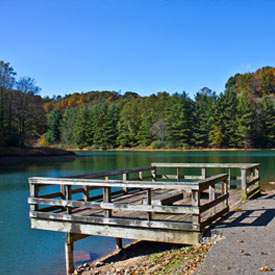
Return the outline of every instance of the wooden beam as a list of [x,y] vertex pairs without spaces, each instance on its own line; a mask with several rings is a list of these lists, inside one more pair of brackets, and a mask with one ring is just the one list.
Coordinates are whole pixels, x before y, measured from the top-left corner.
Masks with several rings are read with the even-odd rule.
[[120,238],[136,239],[143,240],[163,242],[171,243],[186,244],[197,244],[201,240],[202,234],[199,232],[187,232],[166,230],[162,229],[134,228],[127,228],[111,226],[86,224],[81,223],[77,224],[72,224],[71,222],[51,220],[31,219],[31,228],[51,230],[62,232],[70,232],[82,234],[95,235],[106,236]]
[[88,201],[90,202],[82,201],[74,201],[56,200],[48,199],[36,198],[28,197],[28,204],[37,204],[52,205],[57,206],[64,207],[68,206],[76,208],[78,207],[97,208],[104,210],[110,210],[110,209],[114,210],[137,211],[152,212],[178,214],[199,214],[199,208],[192,206],[171,206],[147,205],[141,205],[121,203],[114,203],[96,202]]
[[71,234],[72,233],[66,233],[65,251],[65,255],[66,269],[66,274],[69,275],[73,273],[74,273],[74,266],[73,247],[73,240]]
[[48,221],[53,220],[64,222],[71,222],[72,226],[77,225],[81,223],[86,224],[102,225],[109,226],[115,226],[118,228],[126,227],[129,228],[137,227],[138,228],[148,228],[146,229],[152,228],[167,229],[183,231],[198,231],[200,228],[198,223],[194,226],[189,222],[177,222],[158,220],[149,220],[151,221],[135,218],[131,218],[113,217],[109,218],[96,216],[86,216],[74,214],[74,215],[55,213],[30,212],[29,214],[30,218],[44,219]]

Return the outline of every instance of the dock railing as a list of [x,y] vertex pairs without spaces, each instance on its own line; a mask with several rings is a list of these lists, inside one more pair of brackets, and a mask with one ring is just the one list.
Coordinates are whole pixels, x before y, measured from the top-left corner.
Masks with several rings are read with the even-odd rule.
[[[232,185],[232,181],[239,181],[241,185],[243,199],[250,199],[261,193],[260,192],[260,163],[202,163],[151,163],[152,167],[154,167],[153,174],[152,174],[155,178],[160,179],[174,179],[178,181],[184,180],[205,179],[207,176],[207,172],[212,169],[222,169],[226,171],[228,175],[227,184],[228,182],[228,188],[230,189]],[[188,174],[192,170],[189,168],[197,168],[201,169],[201,175],[187,175],[182,172],[183,168],[188,168]],[[175,174],[168,174],[163,172],[161,168],[175,168]],[[232,176],[232,169],[238,170],[239,176]]]

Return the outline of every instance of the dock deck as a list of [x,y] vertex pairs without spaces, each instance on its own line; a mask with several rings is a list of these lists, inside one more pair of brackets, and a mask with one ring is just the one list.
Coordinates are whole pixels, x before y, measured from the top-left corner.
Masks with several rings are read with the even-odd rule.
[[[249,198],[260,192],[260,185],[259,164],[213,164],[155,163],[148,167],[135,168],[64,178],[29,178],[30,198],[29,196],[31,228],[67,232],[66,249],[67,274],[73,273],[73,242],[90,235],[112,236],[116,238],[118,247],[122,247],[121,239],[125,238],[185,244],[195,244],[200,241],[205,230],[229,211],[229,207],[235,204],[243,198]],[[205,169],[217,168],[228,169],[228,173],[222,173],[208,177]],[[185,168],[201,168],[201,175],[185,175]],[[231,169],[240,170],[240,177],[231,175]],[[241,189],[231,189],[232,185],[236,183],[240,181]],[[171,169],[176,173],[167,175],[166,170],[171,173]],[[47,193],[49,187],[56,190]]]

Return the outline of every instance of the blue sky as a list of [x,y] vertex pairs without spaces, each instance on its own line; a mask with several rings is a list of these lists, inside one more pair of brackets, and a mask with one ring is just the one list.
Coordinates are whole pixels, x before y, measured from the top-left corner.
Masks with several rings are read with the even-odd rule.
[[275,1],[226,1],[140,0],[32,0],[0,0],[0,24],[1,28],[0,51],[0,60],[10,62],[19,76],[30,76],[36,79],[37,83],[42,89],[41,96],[64,95],[69,93],[94,90],[134,91],[142,95],[149,95],[163,90],[170,93],[186,91],[191,96],[205,85],[218,93],[224,91],[224,86],[229,77],[237,73],[252,71],[266,65],[275,66]]

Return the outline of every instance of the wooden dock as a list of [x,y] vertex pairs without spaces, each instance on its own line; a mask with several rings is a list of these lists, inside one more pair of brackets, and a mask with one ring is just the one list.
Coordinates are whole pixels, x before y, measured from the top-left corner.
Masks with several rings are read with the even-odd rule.
[[[122,248],[122,238],[146,240],[172,243],[195,244],[200,241],[205,230],[228,212],[231,205],[242,199],[251,198],[260,192],[260,176],[259,172],[260,164],[253,164],[161,163],[152,163],[151,166],[120,170],[63,178],[29,178],[30,196],[28,200],[30,207],[31,228],[65,232],[67,236],[65,246],[66,266],[67,274],[73,273],[74,269],[73,260],[73,243],[78,240],[91,235],[97,235],[115,237],[118,248]],[[226,171],[209,177],[208,174],[213,174],[210,169],[222,169]],[[232,188],[240,183],[241,190]],[[239,175],[232,175],[232,170]],[[196,173],[190,175],[193,169]],[[197,174],[199,168],[200,175]]]

